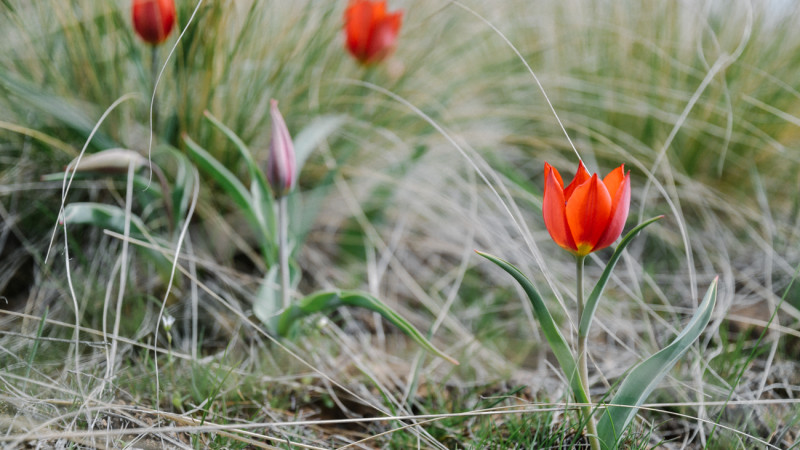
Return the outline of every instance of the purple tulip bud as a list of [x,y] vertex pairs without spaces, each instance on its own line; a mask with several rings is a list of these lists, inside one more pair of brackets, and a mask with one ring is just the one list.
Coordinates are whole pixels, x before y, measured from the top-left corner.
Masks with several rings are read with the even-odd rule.
[[272,98],[270,112],[272,123],[272,134],[268,159],[267,176],[270,185],[276,198],[281,197],[289,193],[295,184],[297,176],[296,161],[293,143],[283,118],[277,106],[278,102]]

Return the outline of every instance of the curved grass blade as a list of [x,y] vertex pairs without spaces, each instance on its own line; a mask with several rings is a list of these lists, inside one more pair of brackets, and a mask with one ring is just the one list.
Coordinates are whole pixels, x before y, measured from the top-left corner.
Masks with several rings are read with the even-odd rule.
[[458,366],[458,361],[440,351],[421,334],[416,328],[378,299],[364,292],[332,290],[334,291],[322,291],[311,295],[291,304],[278,318],[277,333],[285,337],[298,320],[312,314],[328,312],[342,306],[351,306],[364,308],[378,313],[402,331],[419,345],[428,351]]
[[665,216],[661,215],[650,219],[640,224],[627,233],[615,250],[612,256],[608,262],[601,276],[592,291],[586,302],[583,313],[580,319],[579,330],[579,336],[587,336],[600,298],[615,266],[621,256],[622,252],[638,233],[647,226],[664,217]]
[[587,394],[583,388],[578,375],[577,365],[570,348],[554,321],[539,293],[528,278],[514,266],[507,262],[496,257],[476,250],[475,252],[496,264],[508,273],[522,286],[529,298],[534,310],[536,317],[548,342],[556,357],[562,370],[569,381],[576,402],[586,404],[590,403]]
[[718,278],[715,278],[697,310],[683,331],[675,338],[671,344],[634,367],[622,382],[616,394],[610,404],[627,406],[608,406],[597,426],[598,436],[604,448],[615,449],[623,432],[635,416],[639,407],[688,349],[697,339],[706,327],[710,319],[716,301]]

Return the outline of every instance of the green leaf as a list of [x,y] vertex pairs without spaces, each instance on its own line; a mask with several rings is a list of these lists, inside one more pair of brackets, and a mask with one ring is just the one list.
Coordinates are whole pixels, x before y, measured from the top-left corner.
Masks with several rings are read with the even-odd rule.
[[[89,138],[100,114],[93,110],[92,106],[78,99],[61,96],[54,92],[47,91],[45,86],[30,79],[14,75],[12,71],[0,70],[0,88],[3,92],[4,99],[17,102],[18,106],[26,111],[34,111],[53,118],[78,133],[84,138]],[[102,130],[97,130],[93,136],[91,145],[96,148],[102,149],[118,147],[118,143]]]
[[297,169],[298,173],[301,171],[306,161],[315,148],[325,139],[340,127],[341,127],[347,117],[340,115],[334,116],[326,116],[318,117],[305,127],[301,132],[297,134],[293,140],[295,150]]
[[[125,223],[125,211],[117,206],[95,203],[80,202],[67,204],[64,211],[64,220],[68,225],[83,224],[111,230],[120,234],[124,233]],[[142,250],[155,264],[160,274],[168,276],[171,270],[171,262],[156,250],[144,248]],[[146,240],[146,228],[140,217],[131,214],[130,231],[130,236],[142,240]]]
[[254,300],[253,307],[253,312],[258,319],[271,331],[276,331],[279,314],[283,306],[280,292],[279,269],[278,265],[273,265],[269,269],[263,280]]
[[[134,188],[138,191],[152,191],[153,195],[157,197],[161,197],[163,193],[159,185],[150,181],[146,175],[135,174],[133,181]],[[73,181],[86,180],[95,180],[101,177],[114,177],[123,178],[127,176],[125,173],[117,174],[108,174],[93,172],[75,172],[74,175],[70,173],[66,176],[72,177]],[[41,175],[40,181],[60,182],[64,182],[65,172],[57,172]]]
[[205,118],[220,130],[235,146],[244,160],[248,170],[251,182],[250,190],[253,200],[254,213],[260,217],[262,223],[266,225],[271,232],[274,232],[275,228],[273,217],[273,197],[264,174],[252,155],[248,148],[238,135],[215,117],[208,111],[204,111]]
[[252,154],[246,145],[237,134],[206,110],[204,113],[204,117],[221,131],[236,147],[240,154],[244,159],[249,171],[252,181],[256,182],[265,195],[269,193],[265,176],[252,156]]
[[177,165],[171,196],[173,211],[173,225],[174,229],[179,229],[181,220],[186,217],[194,188],[194,177],[192,176],[193,168],[191,163],[185,155],[170,147],[168,154],[174,157]]
[[671,344],[634,367],[622,382],[616,394],[610,404],[628,406],[608,406],[600,420],[597,429],[599,438],[604,448],[615,449],[623,432],[635,416],[640,406],[676,363],[685,353],[701,334],[709,322],[716,300],[718,279],[714,279],[699,307],[685,328],[674,340]]
[[[119,233],[123,233],[125,225],[125,211],[117,206],[94,203],[89,203],[79,202],[77,203],[71,203],[65,206],[64,219],[67,224],[88,224],[103,228],[112,230]],[[135,215],[131,215],[131,221],[130,234],[142,238],[145,234],[145,226],[139,217]]]
[[297,321],[312,314],[328,312],[342,306],[352,306],[364,308],[378,313],[383,317],[402,331],[419,345],[428,351],[454,364],[460,364],[456,360],[440,351],[421,334],[416,328],[378,299],[364,292],[332,290],[318,292],[293,303],[279,316],[277,330],[279,335],[286,336]]
[[640,224],[627,233],[615,250],[606,267],[587,300],[580,320],[579,329],[579,336],[587,336],[600,298],[609,279],[611,274],[623,251],[638,233],[647,226],[664,217],[665,216],[657,216],[646,221]]
[[540,295],[528,278],[513,265],[494,256],[476,250],[475,252],[496,264],[512,276],[522,287],[528,296],[533,307],[535,315],[550,346],[554,353],[559,364],[569,383],[576,401],[580,403],[589,403],[589,399],[580,381],[577,365],[570,348],[557,326]]
[[189,136],[184,134],[183,137],[189,151],[201,169],[211,175],[214,179],[231,198],[237,205],[250,215],[253,215],[250,206],[252,199],[249,193],[243,184],[239,181],[237,177],[205,150],[192,140]]
[[254,209],[255,203],[251,195],[238,178],[210,154],[191,139],[188,135],[184,134],[183,138],[189,151],[201,170],[209,174],[231,198],[234,203],[244,212],[246,217],[257,232],[262,246],[262,253],[267,263],[271,266],[275,258],[271,249],[274,241],[263,220],[263,216]]

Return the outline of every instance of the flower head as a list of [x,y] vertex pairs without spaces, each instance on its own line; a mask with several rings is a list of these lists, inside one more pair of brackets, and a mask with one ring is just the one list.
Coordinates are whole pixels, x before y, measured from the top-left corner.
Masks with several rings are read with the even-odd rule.
[[595,174],[589,174],[581,161],[577,172],[571,183],[565,188],[560,173],[546,162],[544,172],[545,177],[543,211],[545,225],[554,241],[563,248],[579,256],[583,256],[609,246],[620,236],[629,212],[630,200],[630,174],[624,172],[624,164],[615,169],[602,180]]
[[345,22],[346,46],[349,52],[361,63],[366,65],[379,62],[388,56],[392,51],[401,26],[403,11],[387,13],[385,0],[351,0],[345,12],[344,18]]
[[269,183],[273,190],[274,197],[281,197],[287,194],[293,187],[296,181],[297,176],[296,159],[293,143],[284,120],[278,108],[278,103],[274,98],[271,102],[270,112],[272,123],[272,134],[268,159],[267,176]]
[[133,0],[132,5],[132,11],[133,25],[136,32],[143,40],[150,44],[155,45],[159,44],[165,41],[169,35],[175,23],[176,13],[174,0]]
[[164,330],[168,333],[170,332],[172,327],[176,321],[175,317],[170,315],[166,312],[162,317],[162,323]]

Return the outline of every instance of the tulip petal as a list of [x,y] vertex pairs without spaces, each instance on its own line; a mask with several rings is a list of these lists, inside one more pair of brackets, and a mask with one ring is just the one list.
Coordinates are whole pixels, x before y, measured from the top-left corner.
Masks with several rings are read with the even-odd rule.
[[617,191],[622,184],[626,177],[624,170],[624,163],[611,172],[605,177],[603,181],[606,186],[611,197],[615,198]]
[[564,190],[565,199],[569,200],[572,194],[577,187],[583,184],[591,178],[591,176],[585,167],[582,161],[580,161],[578,169],[573,179],[570,183]]
[[545,180],[545,188],[542,208],[545,225],[552,238],[559,246],[573,252],[577,250],[568,225],[565,208],[566,204],[563,189],[563,182],[559,174],[553,167],[546,163]]
[[346,43],[349,50],[357,59],[362,59],[366,53],[371,28],[373,20],[373,5],[368,2],[360,1],[353,1],[349,5],[345,13]]
[[623,229],[629,213],[631,191],[630,186],[630,172],[623,177],[624,178],[612,201],[612,208],[608,224],[603,234],[595,246],[594,250],[598,250],[609,246],[619,237]]
[[402,13],[398,12],[384,16],[381,20],[374,24],[374,28],[370,37],[366,53],[368,58],[367,62],[376,62],[382,60],[392,52],[402,21]]
[[160,43],[166,40],[172,29],[175,22],[175,9],[174,0],[134,0],[132,3],[132,17],[134,29],[145,42],[155,45]]
[[605,185],[599,179],[595,173],[588,182],[578,185],[567,200],[566,207],[566,214],[567,222],[579,255],[586,255],[593,251],[596,245],[607,228],[612,206],[612,200]]
[[[545,162],[544,171],[545,177],[547,177],[549,171],[552,170],[556,178],[558,185],[563,189],[564,184],[562,177],[556,168],[550,165],[549,163]],[[545,181],[544,191],[544,195],[546,196],[547,188],[547,184]]]
[[378,1],[368,0],[351,0],[345,12],[345,23],[346,45],[351,54],[362,64],[369,64],[377,62],[389,55],[392,51],[402,23],[402,10],[388,14],[385,0]]

